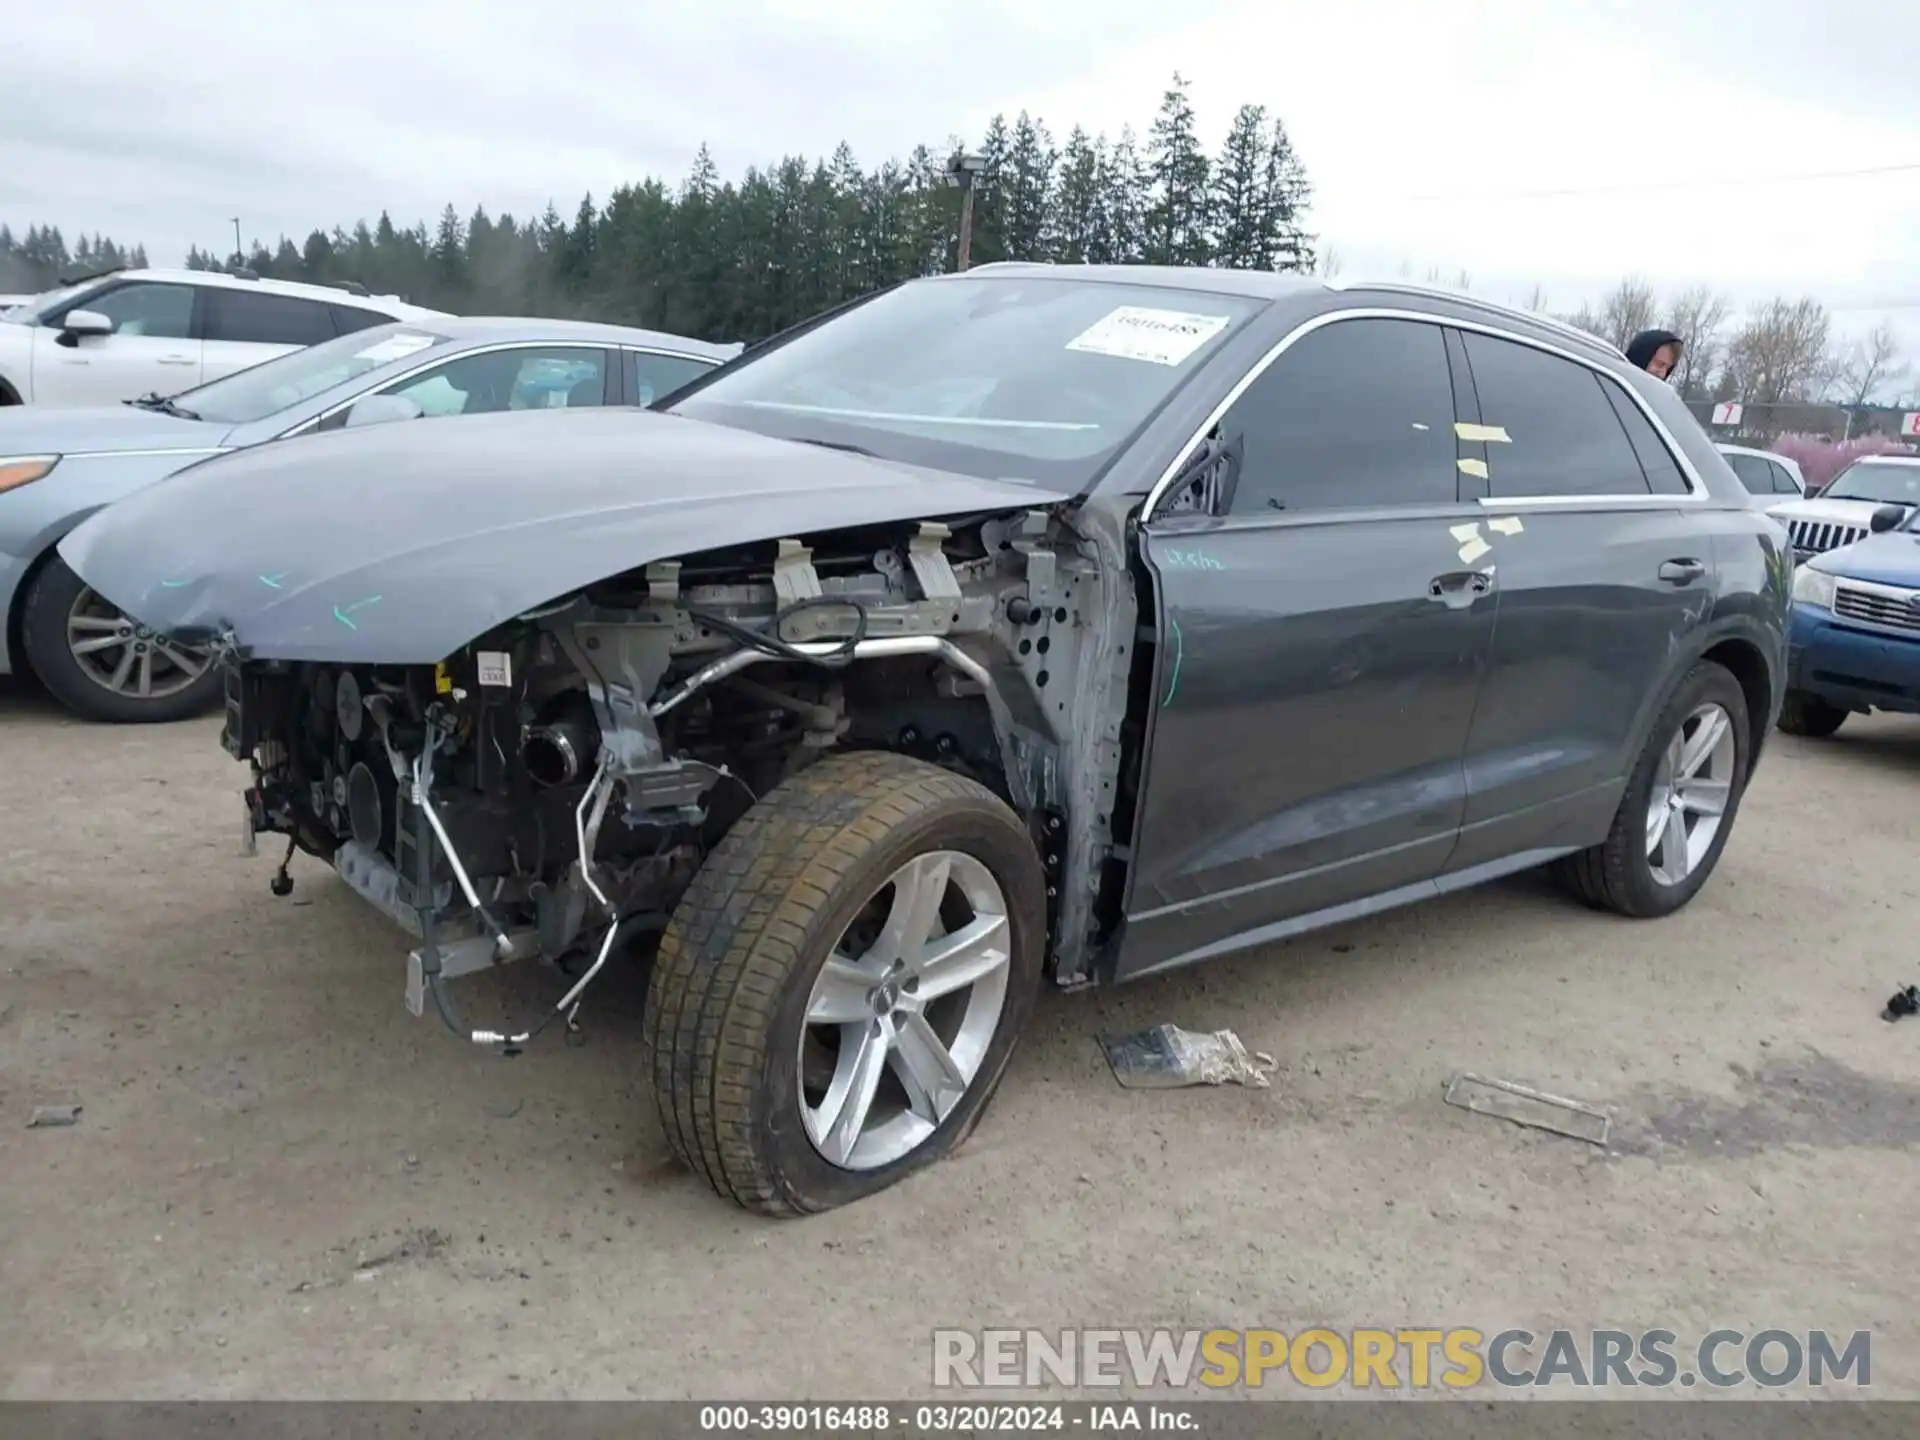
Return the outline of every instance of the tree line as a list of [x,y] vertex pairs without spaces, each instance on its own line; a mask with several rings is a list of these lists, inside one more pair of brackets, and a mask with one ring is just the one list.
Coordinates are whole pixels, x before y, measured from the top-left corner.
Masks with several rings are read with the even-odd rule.
[[[261,276],[328,283],[350,281],[452,312],[590,317],[723,341],[753,341],[863,293],[955,266],[962,194],[945,179],[946,161],[963,146],[957,138],[945,148],[924,147],[865,169],[844,142],[824,160],[792,156],[733,181],[722,178],[704,145],[679,187],[654,176],[581,201],[569,219],[552,206],[529,218],[445,207],[435,225],[400,226],[389,216],[253,246],[245,256],[192,248],[185,262],[196,269],[243,265]],[[979,159],[970,247],[972,264],[1004,259],[1227,266],[1304,271],[1314,266],[1314,238],[1306,228],[1312,188],[1282,120],[1258,103],[1240,106],[1216,154],[1202,146],[1186,81],[1176,73],[1144,137],[1128,126],[1114,139],[1076,125],[1060,140],[1044,121],[1027,113],[993,119],[971,150]],[[58,228],[34,227],[22,244],[0,227],[0,288],[44,289],[69,269],[129,252],[97,237],[68,257]]]

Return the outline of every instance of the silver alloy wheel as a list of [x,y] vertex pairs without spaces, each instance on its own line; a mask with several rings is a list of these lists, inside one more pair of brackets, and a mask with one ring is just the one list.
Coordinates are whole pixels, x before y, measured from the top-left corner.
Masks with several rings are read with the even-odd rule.
[[1011,930],[1003,891],[985,864],[959,851],[938,851],[911,859],[888,877],[832,950],[811,991],[801,1036],[799,1101],[807,1136],[825,1160],[846,1170],[871,1170],[897,1161],[928,1139],[962,1099],[981,1067],[999,1027],[1009,983]]
[[211,661],[208,652],[169,641],[131,620],[89,588],[82,587],[70,610],[66,622],[68,648],[79,669],[92,681],[112,693],[138,700],[157,700],[176,695],[201,678]]
[[1698,868],[1713,845],[1728,804],[1737,751],[1732,718],[1721,705],[1708,701],[1694,710],[1672,736],[1657,765],[1650,797],[1646,827],[1647,853],[1654,880],[1667,887],[1681,884]]

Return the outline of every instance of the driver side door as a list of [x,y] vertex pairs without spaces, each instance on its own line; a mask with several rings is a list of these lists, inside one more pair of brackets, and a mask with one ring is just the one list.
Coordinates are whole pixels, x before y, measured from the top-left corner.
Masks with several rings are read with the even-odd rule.
[[1156,672],[1116,979],[1213,957],[1412,894],[1442,872],[1457,842],[1466,802],[1464,751],[1492,644],[1497,588],[1473,464],[1455,430],[1465,366],[1444,326],[1410,318],[1340,317],[1302,334],[1229,406],[1216,431],[1222,454],[1238,468],[1226,514],[1153,514],[1142,528],[1141,547],[1158,600]]
[[36,331],[33,348],[33,392],[37,405],[62,406],[109,405],[153,393],[171,396],[200,383],[203,347],[195,325],[196,288],[187,285],[140,281],[100,290],[67,308],[102,314],[115,324],[112,334],[82,337],[63,332],[58,321]]

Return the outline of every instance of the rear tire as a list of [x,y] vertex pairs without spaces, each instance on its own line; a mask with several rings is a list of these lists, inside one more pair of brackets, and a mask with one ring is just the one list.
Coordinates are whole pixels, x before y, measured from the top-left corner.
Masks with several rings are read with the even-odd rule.
[[[55,553],[29,584],[21,619],[22,650],[35,677],[54,698],[82,718],[107,724],[167,723],[196,716],[208,710],[221,693],[221,674],[205,655],[154,637],[136,635],[134,626],[120,617],[126,636],[117,636],[114,618],[121,613],[100,598]],[[185,672],[171,656],[185,656],[204,666],[196,678],[186,681]],[[143,696],[136,692],[143,662],[154,694]],[[123,657],[129,664],[120,689],[111,684]],[[99,644],[84,657],[75,653],[76,639],[82,646]]]
[[[828,755],[758,800],[708,857],[663,934],[650,985],[642,1048],[663,1131],[673,1152],[723,1197],[761,1215],[789,1217],[824,1211],[878,1192],[954,1150],[977,1124],[1032,1013],[1041,978],[1045,943],[1045,881],[1038,855],[1019,817],[987,789],[951,772],[890,753]],[[932,897],[919,909],[902,899],[916,893]]]
[[1789,690],[1784,698],[1777,726],[1783,733],[1808,738],[1827,738],[1836,733],[1851,712],[1827,702],[1807,691]]
[[[1634,918],[1657,918],[1678,911],[1698,893],[1716,866],[1733,826],[1748,770],[1752,738],[1744,692],[1732,673],[1713,661],[1700,661],[1687,672],[1664,705],[1627,784],[1606,841],[1557,863],[1558,876],[1585,904]],[[1674,783],[1699,748],[1699,768]],[[1718,805],[1717,813],[1706,814],[1698,806]]]

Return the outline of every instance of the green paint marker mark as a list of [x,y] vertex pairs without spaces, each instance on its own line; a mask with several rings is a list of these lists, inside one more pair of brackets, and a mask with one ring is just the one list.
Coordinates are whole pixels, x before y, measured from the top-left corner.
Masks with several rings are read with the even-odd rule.
[[357,630],[358,626],[350,617],[351,613],[379,602],[382,596],[377,595],[358,601],[345,607],[335,606],[333,612],[334,618],[348,628]]
[[1196,550],[1167,549],[1159,553],[1162,563],[1168,568],[1194,570],[1224,571],[1227,567],[1216,558]]
[[183,588],[191,582],[184,580],[164,580],[159,582],[162,588]]
[[260,574],[258,578],[262,584],[277,590],[283,588],[280,583],[288,572],[279,572],[273,575]]
[[1170,618],[1169,622],[1172,632],[1174,644],[1174,659],[1170,674],[1168,687],[1161,703],[1163,708],[1170,704],[1177,690],[1184,650],[1182,633],[1177,621]]

